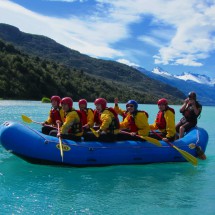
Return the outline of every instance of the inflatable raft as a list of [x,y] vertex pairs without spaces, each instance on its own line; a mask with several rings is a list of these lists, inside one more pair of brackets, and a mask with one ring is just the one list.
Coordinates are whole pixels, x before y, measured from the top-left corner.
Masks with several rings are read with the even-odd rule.
[[84,166],[96,166],[117,165],[140,164],[174,162],[183,162],[188,160],[184,157],[182,152],[184,152],[195,159],[197,158],[196,146],[200,146],[203,152],[205,152],[208,140],[208,133],[202,128],[194,128],[183,138],[173,142],[174,146],[160,140],[161,146],[159,147],[147,141],[129,141],[131,140],[123,141],[109,142],[85,141],[83,140],[79,142],[63,139],[62,142],[62,147],[63,151],[60,151],[59,138],[42,134],[41,132],[31,128],[21,123],[8,121],[0,125],[0,142],[5,149],[17,156],[31,163],[59,165]]

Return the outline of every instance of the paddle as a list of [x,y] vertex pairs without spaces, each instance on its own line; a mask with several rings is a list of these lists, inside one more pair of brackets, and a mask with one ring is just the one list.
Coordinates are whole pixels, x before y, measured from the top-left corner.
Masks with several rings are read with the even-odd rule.
[[34,121],[30,118],[24,115],[21,116],[23,121],[27,123],[33,123],[31,122],[42,125],[49,127],[56,128],[50,125],[44,124],[43,123]]
[[[135,135],[136,136],[153,144],[160,147],[161,146],[162,146],[160,142],[158,140],[147,136]],[[132,135],[128,132],[124,131],[120,131],[120,133],[121,133]]]
[[22,120],[27,123],[32,123],[32,122],[37,124],[41,124],[42,126],[42,123],[40,122],[33,121],[32,119],[24,115],[22,115]]
[[[63,161],[63,154],[62,141],[60,135],[59,137],[59,142],[60,148],[60,152],[62,159],[62,163]],[[58,134],[60,134],[60,123],[57,123]]]
[[98,138],[99,136],[100,135],[96,132],[97,131],[92,128],[90,128],[90,129],[94,135]]
[[[195,166],[197,166],[198,162],[197,158],[192,155],[189,153],[181,149],[180,149],[173,144],[169,141],[167,141],[168,144],[179,152],[187,161],[191,163]],[[153,133],[161,139],[163,138],[163,137],[154,131],[152,130]]]

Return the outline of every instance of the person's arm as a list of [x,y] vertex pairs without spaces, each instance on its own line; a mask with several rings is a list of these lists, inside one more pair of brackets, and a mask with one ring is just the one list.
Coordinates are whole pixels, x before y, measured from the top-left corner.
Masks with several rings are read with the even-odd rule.
[[158,128],[156,124],[156,120],[155,119],[154,123],[149,125],[151,131],[152,130],[157,130]]
[[100,126],[99,130],[104,131],[106,131],[109,127],[112,121],[112,118],[108,111],[104,111],[101,115],[101,119],[102,123]]
[[166,138],[169,139],[175,136],[176,131],[175,128],[175,115],[172,111],[168,110],[167,110],[164,115],[166,122]]
[[89,127],[93,127],[94,123],[94,114],[92,110],[90,109],[88,109],[87,122],[87,123]]
[[120,123],[120,129],[124,129],[128,128],[129,123],[129,119],[130,115],[127,115],[125,119],[121,122]]
[[53,123],[51,117],[51,112],[50,110],[49,115],[47,119],[44,123],[45,124],[51,125]]
[[192,105],[195,115],[199,116],[197,115],[199,115],[201,111],[201,107],[198,107],[197,109],[196,102],[195,100],[191,100],[190,104]]
[[68,131],[73,124],[74,123],[75,123],[78,118],[78,116],[77,112],[73,111],[68,113],[64,122],[62,126],[61,127],[61,133],[63,134],[67,134],[68,132]]
[[185,99],[183,104],[181,108],[180,109],[180,113],[183,113],[189,102],[189,98],[188,98],[186,99]]
[[138,129],[138,135],[144,136],[148,136],[149,134],[150,128],[148,123],[148,119],[145,113],[138,113],[135,119],[135,123]]

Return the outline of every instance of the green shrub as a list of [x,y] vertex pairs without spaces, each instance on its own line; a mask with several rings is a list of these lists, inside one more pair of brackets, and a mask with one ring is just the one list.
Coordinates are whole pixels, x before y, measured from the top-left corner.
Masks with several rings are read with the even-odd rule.
[[42,99],[42,103],[50,103],[51,102],[50,98],[44,97]]

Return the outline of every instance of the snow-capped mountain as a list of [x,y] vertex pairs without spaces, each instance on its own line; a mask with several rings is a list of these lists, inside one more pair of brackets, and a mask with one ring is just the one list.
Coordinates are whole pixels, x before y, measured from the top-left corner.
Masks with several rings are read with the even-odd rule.
[[163,76],[172,77],[180,79],[186,81],[192,81],[200,84],[213,85],[215,84],[215,79],[211,79],[211,78],[205,75],[196,74],[190,73],[183,73],[180,75],[173,75],[165,71],[158,67],[157,67],[152,70],[152,73],[157,74]]
[[197,97],[200,102],[204,105],[215,105],[215,80],[208,77],[209,76],[196,74],[188,73],[184,73],[180,75],[173,75],[170,73],[158,67],[154,68],[152,71],[148,71],[143,68],[138,67],[135,68],[144,74],[149,77],[167,84],[175,87],[182,91],[186,96],[190,91],[194,91],[197,93]]

